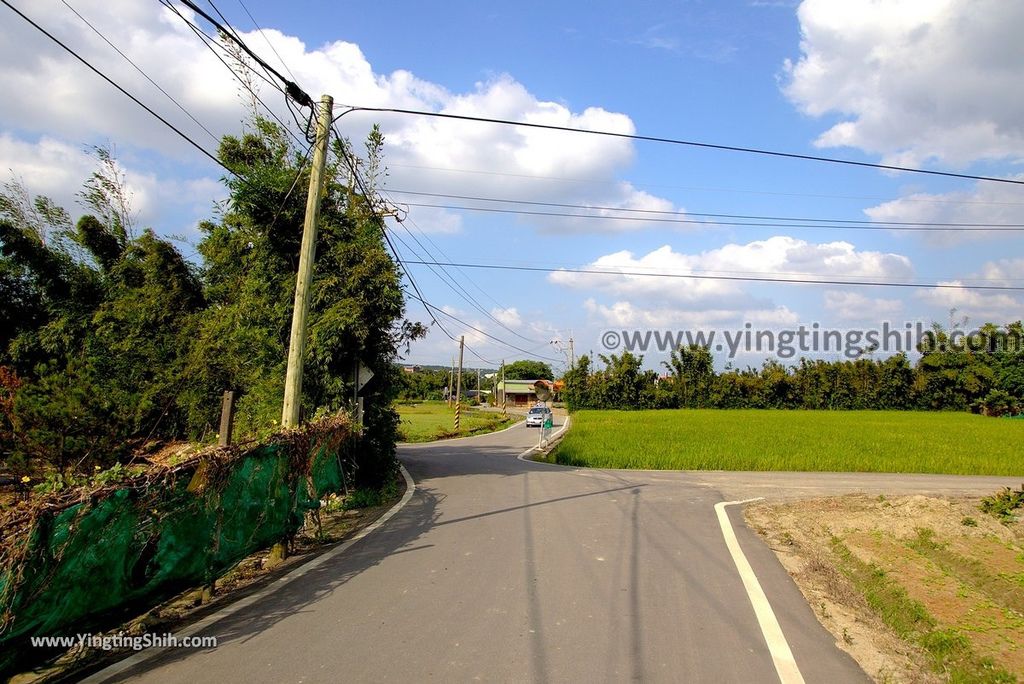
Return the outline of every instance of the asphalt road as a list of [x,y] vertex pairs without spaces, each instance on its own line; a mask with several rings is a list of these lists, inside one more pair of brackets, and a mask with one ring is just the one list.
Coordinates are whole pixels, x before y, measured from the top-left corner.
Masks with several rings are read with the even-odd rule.
[[[766,637],[716,516],[715,503],[754,496],[786,496],[853,491],[990,491],[1008,481],[993,479],[800,474],[630,472],[568,469],[516,459],[537,440],[537,431],[520,426],[501,433],[434,444],[401,447],[399,456],[418,485],[407,505],[377,531],[249,605],[205,626],[198,634],[218,636],[219,647],[207,651],[168,650],[119,673],[103,672],[94,681],[203,682],[396,682],[425,681],[604,682],[639,681],[714,682],[775,682],[780,681]],[[726,508],[741,549],[769,603],[786,645],[805,682],[868,682],[856,663],[836,647],[771,551],[743,525],[740,506]]]

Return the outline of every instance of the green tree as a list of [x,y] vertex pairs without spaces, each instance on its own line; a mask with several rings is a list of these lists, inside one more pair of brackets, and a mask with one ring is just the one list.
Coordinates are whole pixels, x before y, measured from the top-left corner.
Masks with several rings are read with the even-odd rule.
[[519,360],[505,365],[505,378],[511,380],[518,380],[523,379],[534,380],[538,379],[553,380],[554,375],[549,364],[540,361],[532,360]]
[[710,402],[712,385],[715,377],[713,357],[708,347],[692,344],[687,347],[682,347],[671,352],[669,360],[662,365],[671,373],[672,392],[677,396],[674,405],[681,407],[707,407]]

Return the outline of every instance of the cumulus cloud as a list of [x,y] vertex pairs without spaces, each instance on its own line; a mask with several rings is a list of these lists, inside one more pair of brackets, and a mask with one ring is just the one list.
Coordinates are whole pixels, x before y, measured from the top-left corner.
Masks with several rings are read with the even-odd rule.
[[780,305],[762,309],[721,309],[695,310],[669,306],[650,307],[636,304],[630,301],[617,301],[609,305],[598,303],[593,297],[584,301],[584,309],[598,324],[606,326],[673,329],[684,328],[708,328],[720,325],[734,325],[742,321],[764,326],[797,324],[799,317],[797,313],[785,306]]
[[888,163],[915,165],[931,160],[962,166],[981,159],[1022,159],[1024,152],[1024,91],[1019,87],[1020,65],[1024,60],[1024,44],[1019,37],[1019,27],[1024,24],[1024,4],[999,0],[888,0],[884,3],[871,0],[805,0],[797,10],[802,32],[801,55],[796,62],[786,62],[785,94],[804,112],[813,116],[838,113],[843,119],[820,135],[816,143],[823,147],[847,146],[882,155]]
[[[11,180],[23,185],[31,195],[44,195],[54,200],[75,218],[84,211],[78,196],[84,182],[98,167],[98,160],[83,146],[74,146],[47,136],[33,142],[21,140],[9,134],[0,134],[0,170],[6,170]],[[213,202],[225,194],[222,185],[213,178],[203,177],[181,180],[159,178],[154,174],[118,161],[118,169],[124,173],[125,190],[139,227],[152,227],[172,210],[186,223],[178,226],[169,226],[170,231],[188,239],[195,236],[196,222],[210,213]]]
[[1017,287],[1021,285],[1021,273],[1024,273],[1024,259],[1018,258],[986,262],[978,273],[968,278],[939,282],[948,287],[928,289],[918,294],[919,298],[927,303],[945,310],[957,309],[957,316],[967,316],[973,323],[991,322],[999,324],[1024,319],[1024,299],[1017,293],[966,289],[964,285],[979,284],[994,285],[1008,287]]
[[[749,323],[763,327],[795,325],[799,315],[790,307],[778,304],[759,292],[758,286],[742,281],[687,278],[687,274],[738,276],[784,276],[797,279],[825,277],[903,279],[914,273],[910,260],[902,255],[860,250],[847,242],[813,243],[786,236],[776,236],[769,239],[742,244],[731,244],[696,254],[679,253],[667,245],[641,256],[625,251],[606,255],[594,261],[586,269],[606,272],[613,275],[559,271],[549,275],[549,282],[569,288],[602,293],[612,301],[603,303],[593,296],[584,302],[584,308],[595,325],[618,327],[705,328]],[[645,272],[672,273],[682,277],[670,279],[641,275]],[[883,302],[892,309],[894,304]]]
[[[826,277],[902,279],[912,276],[913,268],[909,258],[898,254],[858,250],[848,242],[813,243],[787,236],[776,236],[744,244],[730,243],[719,248],[695,254],[679,253],[667,245],[639,257],[628,251],[621,251],[603,256],[587,266],[587,270],[603,271],[614,275],[560,271],[550,274],[549,281],[569,288],[602,291],[623,297],[642,297],[647,300],[683,303],[695,309],[735,308],[752,300],[741,281],[688,278],[687,274],[734,276],[782,275],[799,280]],[[681,277],[671,279],[643,275],[644,271],[676,274]]]
[[[343,133],[358,143],[373,122],[379,122],[386,136],[386,163],[393,163],[386,188],[544,200],[628,208],[674,210],[672,203],[642,192],[617,177],[634,159],[634,146],[626,139],[382,113],[355,112],[338,120]],[[31,14],[57,35],[75,46],[91,63],[149,103],[208,150],[215,150],[220,135],[237,132],[246,109],[239,95],[239,83],[179,18],[166,8],[124,0],[78,2],[75,7],[208,128],[210,134],[191,121],[66,8],[56,3],[37,3]],[[10,93],[48,92],[47,107],[40,107],[36,97],[8,97],[0,101],[0,126],[35,134],[58,130],[72,143],[109,140],[190,162],[209,173],[210,163],[172,133],[21,21],[10,21],[0,26],[1,89]],[[341,40],[314,47],[270,27],[264,32],[300,84],[313,94],[334,93],[344,102],[373,107],[395,107],[625,133],[636,132],[630,117],[595,106],[573,109],[565,103],[541,100],[510,75],[499,74],[464,92],[452,92],[402,69],[388,74],[376,72],[358,46]],[[543,218],[524,219],[547,229],[610,231],[642,227],[642,222]],[[445,210],[412,207],[412,216],[434,232],[458,231],[459,219]],[[262,97],[282,120],[291,120],[281,95],[263,84]],[[257,32],[239,32],[252,47],[265,47],[264,37]],[[586,183],[551,183],[551,176],[576,178]],[[496,169],[508,175],[476,173]]]
[[492,316],[504,325],[512,328],[517,327],[522,325],[522,317],[514,306],[509,308],[494,308],[490,311]]
[[870,297],[857,292],[834,290],[826,290],[823,295],[825,311],[844,321],[867,321],[892,320],[903,311],[903,300]]
[[[1024,224],[1024,199],[1018,187],[1006,184],[986,182],[978,182],[972,188],[944,193],[915,193],[866,209],[865,213],[874,221],[899,221],[917,223],[950,223],[987,225]],[[969,231],[934,230],[921,233],[930,244],[949,245],[974,239],[1012,236],[1016,238],[1020,234],[1004,231],[973,230]],[[1013,178],[1024,181],[1024,174],[1016,174]]]

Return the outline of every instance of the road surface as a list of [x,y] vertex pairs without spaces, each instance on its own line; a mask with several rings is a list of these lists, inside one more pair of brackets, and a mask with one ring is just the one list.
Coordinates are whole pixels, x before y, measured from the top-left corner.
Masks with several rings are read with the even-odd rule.
[[407,505],[378,530],[255,602],[205,626],[197,635],[217,635],[218,648],[203,651],[167,650],[120,672],[103,670],[92,681],[197,682],[406,682],[416,681],[603,682],[642,681],[731,682],[779,682],[778,656],[788,651],[800,672],[785,681],[862,682],[869,679],[824,630],[772,552],[743,525],[740,506],[723,508],[781,636],[763,627],[765,605],[759,618],[734,555],[728,549],[714,504],[756,496],[790,496],[855,491],[994,491],[1005,479],[800,474],[637,472],[568,469],[516,459],[537,440],[537,431],[518,426],[501,433],[426,445],[402,446],[399,456],[418,485]]

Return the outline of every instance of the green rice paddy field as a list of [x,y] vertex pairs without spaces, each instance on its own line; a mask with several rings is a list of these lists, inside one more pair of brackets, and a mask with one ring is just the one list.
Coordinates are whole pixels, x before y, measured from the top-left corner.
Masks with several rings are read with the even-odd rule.
[[987,417],[965,413],[939,412],[734,410],[659,410],[655,411],[581,411],[573,414],[571,428],[551,456],[558,462],[569,465],[614,468],[714,470],[936,473],[1009,476],[1024,475],[1024,420]]
[[500,413],[486,412],[463,407],[460,417],[460,430],[456,432],[454,428],[454,408],[450,407],[443,401],[422,401],[414,403],[403,403],[395,405],[401,420],[399,428],[400,442],[424,442],[475,435],[499,430],[512,425],[516,421],[514,417],[503,418]]

